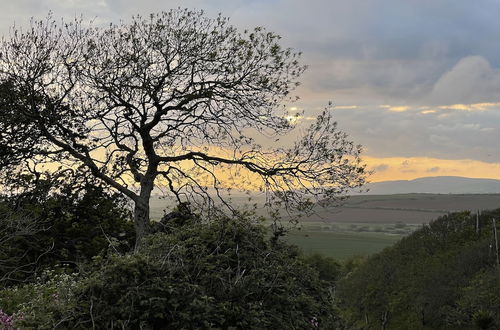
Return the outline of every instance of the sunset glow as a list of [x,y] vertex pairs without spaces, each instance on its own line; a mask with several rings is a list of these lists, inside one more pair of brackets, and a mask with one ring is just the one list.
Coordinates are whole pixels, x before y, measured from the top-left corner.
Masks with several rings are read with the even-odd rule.
[[496,163],[488,163],[470,159],[452,160],[441,159],[421,157],[413,157],[409,158],[395,157],[381,158],[364,156],[369,169],[375,171],[371,177],[372,182],[396,180],[410,180],[422,177],[433,176],[460,176],[474,178],[487,178],[500,179],[500,164]]
[[500,24],[496,14],[500,8],[490,3],[491,10],[481,10],[475,2],[463,2],[451,12],[442,10],[456,3],[449,3],[387,1],[380,4],[358,0],[346,2],[336,1],[318,1],[305,3],[301,1],[238,1],[225,1],[171,0],[162,2],[147,0],[123,5],[116,1],[43,1],[26,1],[34,5],[5,5],[1,14],[0,33],[7,38],[11,24],[29,23],[30,17],[43,18],[50,9],[56,17],[74,18],[81,15],[99,25],[126,20],[137,13],[143,15],[180,6],[201,9],[209,16],[214,17],[219,13],[230,18],[230,23],[240,30],[261,26],[282,36],[283,46],[303,53],[300,62],[308,66],[291,98],[294,102],[284,101],[289,114],[286,118],[296,129],[290,137],[260,136],[255,139],[264,147],[295,140],[302,132],[330,102],[339,128],[347,133],[354,142],[364,147],[364,158],[369,168],[374,170],[371,181],[393,180],[445,175],[500,179],[500,57],[496,40]]

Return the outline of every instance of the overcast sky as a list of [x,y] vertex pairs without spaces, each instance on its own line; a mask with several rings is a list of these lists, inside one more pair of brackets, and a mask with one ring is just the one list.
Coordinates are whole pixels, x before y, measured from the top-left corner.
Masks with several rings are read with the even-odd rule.
[[488,0],[475,1],[451,0],[285,0],[190,0],[184,1],[154,0],[1,0],[0,33],[8,38],[10,26],[28,26],[30,17],[43,18],[51,10],[55,17],[71,18],[80,15],[103,23],[113,21],[126,20],[133,14],[145,14],[177,7],[204,9],[209,17],[220,13],[231,18],[231,23],[241,28],[262,26],[283,36],[283,44],[303,53],[303,62],[310,67],[302,78],[303,85],[296,91],[301,98],[295,107],[305,110],[304,123],[330,101],[337,105],[334,112],[340,127],[365,148],[365,157],[370,167],[378,171],[371,180],[410,179],[423,176],[452,175],[475,177],[500,178],[500,1]]

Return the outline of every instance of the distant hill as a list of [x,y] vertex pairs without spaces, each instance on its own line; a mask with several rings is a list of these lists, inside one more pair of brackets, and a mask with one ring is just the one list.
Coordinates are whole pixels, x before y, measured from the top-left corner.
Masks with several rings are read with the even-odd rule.
[[495,193],[500,193],[500,180],[490,179],[481,179],[452,176],[439,176],[435,177],[427,177],[410,180],[387,181],[371,183],[364,187],[369,189],[368,194],[376,195],[419,193],[457,194],[472,194]]

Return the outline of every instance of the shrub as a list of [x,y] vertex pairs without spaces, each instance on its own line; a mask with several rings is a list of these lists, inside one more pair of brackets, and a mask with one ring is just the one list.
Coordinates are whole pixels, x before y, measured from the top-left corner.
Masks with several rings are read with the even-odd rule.
[[[95,258],[93,266],[68,285],[65,278],[59,278],[42,284],[38,292],[48,292],[69,298],[63,305],[51,304],[53,296],[41,293],[19,305],[25,317],[16,325],[28,327],[49,328],[57,326],[64,328],[105,328],[122,327],[136,329],[156,329],[177,328],[181,329],[228,328],[256,329],[271,328],[335,328],[337,320],[330,289],[331,283],[320,279],[317,270],[310,266],[312,258],[306,263],[296,248],[279,241],[274,243],[269,240],[264,228],[247,219],[231,219],[223,218],[204,223],[200,221],[187,222],[170,231],[149,235],[137,253],[116,254],[107,258]],[[321,261],[321,265],[334,265],[328,261]],[[37,315],[44,315],[43,326]],[[58,288],[52,293],[52,288]]]
[[9,330],[13,329],[13,323],[15,319],[15,317],[14,315],[10,315],[6,313],[2,310],[0,308],[0,327],[5,330]]
[[33,280],[42,273],[44,269],[59,266],[63,264],[72,264],[75,268],[80,263],[87,262],[93,257],[108,250],[109,245],[113,244],[123,252],[130,250],[134,243],[134,228],[122,197],[108,193],[99,187],[89,185],[77,193],[73,191],[70,186],[64,188],[57,194],[48,195],[47,190],[41,187],[23,195],[0,198],[0,285],[7,286]]

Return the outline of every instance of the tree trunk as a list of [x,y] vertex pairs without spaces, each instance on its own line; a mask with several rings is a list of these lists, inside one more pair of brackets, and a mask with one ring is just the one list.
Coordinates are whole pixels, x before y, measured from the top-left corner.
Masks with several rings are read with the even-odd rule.
[[144,183],[144,181],[141,185],[141,190],[140,194],[135,202],[134,213],[134,220],[136,235],[136,251],[143,238],[151,232],[150,217],[150,203],[149,205],[152,189],[153,191],[153,182]]
[[385,311],[382,316],[382,323],[381,328],[382,330],[386,330],[387,328],[388,323],[389,319],[388,320],[389,312],[390,311]]
[[494,218],[492,218],[493,229],[495,242],[496,258],[496,265],[497,271],[500,271],[500,264],[499,249],[497,232],[496,223],[496,219]]

